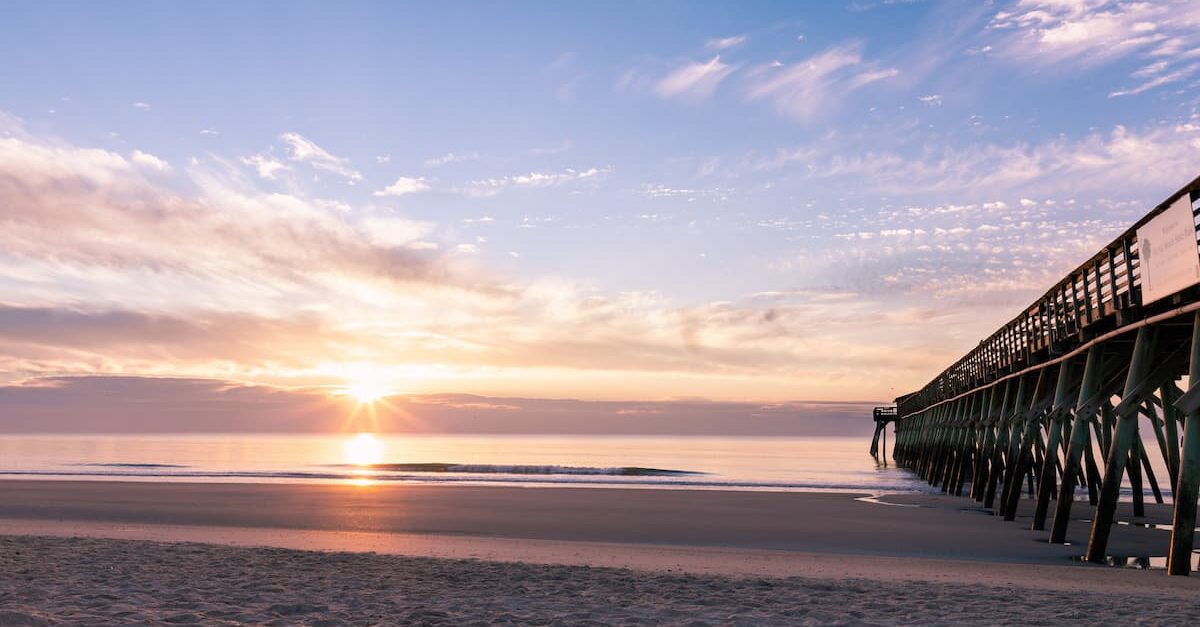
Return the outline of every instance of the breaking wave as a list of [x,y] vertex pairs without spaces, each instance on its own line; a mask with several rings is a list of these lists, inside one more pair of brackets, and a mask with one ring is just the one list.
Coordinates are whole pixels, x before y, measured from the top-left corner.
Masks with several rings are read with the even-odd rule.
[[362,468],[374,471],[395,472],[448,473],[526,475],[587,475],[610,476],[678,476],[701,475],[706,473],[691,471],[630,466],[620,467],[595,467],[548,465],[504,465],[437,463],[387,463],[362,466],[338,465],[338,467]]

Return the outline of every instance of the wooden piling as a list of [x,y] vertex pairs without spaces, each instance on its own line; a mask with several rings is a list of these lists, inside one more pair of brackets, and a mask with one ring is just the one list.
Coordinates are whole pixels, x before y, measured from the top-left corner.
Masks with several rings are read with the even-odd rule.
[[[1167,567],[1169,575],[1187,576],[1190,572],[1196,519],[1198,491],[1200,491],[1200,410],[1193,410],[1185,413],[1183,440],[1174,496],[1173,527]],[[1189,392],[1200,389],[1200,311],[1194,315],[1188,375]]]
[[[1137,430],[1136,405],[1132,411],[1117,412],[1115,430],[1106,463],[1099,500],[1094,514],[1086,558],[1091,563],[1105,563],[1107,556],[1107,545],[1115,515],[1122,480],[1130,449]],[[1126,379],[1125,392],[1122,397],[1122,404],[1143,382],[1150,369],[1154,328],[1143,326],[1138,329]]]
[[1065,360],[1060,366],[1053,405],[1048,420],[1048,434],[1038,490],[1032,529],[1044,530],[1050,498],[1054,491],[1058,452],[1061,433],[1059,416],[1065,411],[1068,403],[1072,402],[1071,385],[1074,367],[1071,360]]
[[1178,410],[1174,406],[1174,402],[1179,396],[1177,387],[1174,381],[1168,381],[1160,389],[1160,396],[1162,403],[1163,426],[1167,448],[1167,459],[1168,479],[1171,486],[1172,494],[1177,494],[1177,482],[1180,465],[1180,436],[1178,432],[1180,417]]
[[998,488],[1002,482],[1006,467],[1013,463],[1015,455],[1013,451],[1015,447],[1013,436],[1018,430],[1015,424],[1016,418],[1024,404],[1025,377],[1018,377],[1017,381],[1011,381],[1007,384],[998,425],[996,444],[993,454],[992,468],[985,487],[984,508],[993,509]]
[[1069,446],[1063,464],[1063,472],[1050,539],[1051,543],[1060,544],[1064,542],[1070,518],[1076,484],[1076,479],[1085,447],[1091,447],[1090,436],[1091,422],[1094,418],[1092,410],[1085,407],[1100,390],[1102,348],[1094,345],[1088,352],[1071,431]]
[[1023,484],[1027,475],[1032,486],[1032,475],[1029,470],[1033,464],[1034,438],[1040,438],[1040,415],[1043,410],[1039,406],[1039,400],[1043,395],[1048,384],[1047,369],[1041,369],[1038,373],[1031,404],[1026,413],[1024,429],[1012,474],[1006,483],[1009,486],[1002,501],[1002,515],[1006,521],[1014,520],[1018,508]]

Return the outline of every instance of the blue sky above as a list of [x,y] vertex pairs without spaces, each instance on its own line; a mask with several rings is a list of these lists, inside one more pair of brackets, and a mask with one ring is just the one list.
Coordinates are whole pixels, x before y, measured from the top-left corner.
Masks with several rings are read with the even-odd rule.
[[684,3],[286,3],[6,3],[0,10],[0,142],[0,251],[0,380],[18,386],[69,375],[185,376],[284,386],[339,386],[365,377],[394,392],[644,399],[695,397],[748,401],[883,399],[923,384],[1067,271],[1200,171],[1200,11],[1193,3],[1032,0],[1018,2]]

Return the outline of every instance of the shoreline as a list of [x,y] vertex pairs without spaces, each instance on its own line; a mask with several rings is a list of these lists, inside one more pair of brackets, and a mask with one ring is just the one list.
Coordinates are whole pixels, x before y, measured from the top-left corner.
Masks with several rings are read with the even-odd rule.
[[862,580],[897,583],[962,584],[1075,592],[1136,593],[1170,597],[1182,594],[1191,599],[1200,588],[1200,578],[1167,578],[1164,572],[1096,566],[1071,562],[1035,563],[799,551],[675,545],[536,540],[493,537],[271,529],[198,527],[194,526],[0,520],[0,538],[42,538],[131,542],[155,544],[220,546],[235,549],[277,549],[328,554],[370,554],[397,557],[457,561],[477,561],[544,566],[568,566],[736,578],[801,578],[833,581]]
[[182,484],[252,485],[389,486],[440,486],[530,488],[556,488],[705,491],[730,492],[813,493],[869,495],[934,493],[926,489],[867,486],[778,484],[765,482],[673,481],[636,480],[630,481],[538,479],[486,478],[420,478],[382,479],[367,476],[359,477],[305,477],[260,475],[232,476],[225,474],[161,475],[139,475],[27,471],[0,471],[0,481],[36,481],[59,482]]
[[[755,493],[724,491],[432,486],[349,486],[13,481],[0,482],[0,624],[88,623],[293,624],[706,624],[1094,624],[1098,617],[1148,624],[1182,624],[1193,608],[1200,578],[1167,577],[1165,572],[1103,567],[1070,561],[1078,547],[1046,545],[1044,532],[1029,532],[1026,521],[979,520],[982,512],[966,499],[926,495],[890,495],[871,503],[860,493]],[[1162,538],[1160,530],[1127,526],[1114,531],[1114,546],[1137,550]],[[1076,523],[1069,539],[1086,534],[1086,524]],[[1150,521],[1165,514],[1150,508]]]
[[[247,538],[290,534],[289,548],[305,548],[294,540],[306,536],[323,548],[354,547],[345,538],[361,538],[369,545],[413,544],[419,538],[487,539],[491,542],[589,543],[603,545],[675,547],[1024,564],[1081,566],[1069,562],[1087,542],[1087,504],[1079,502],[1065,545],[1049,545],[1046,532],[1030,531],[1024,510],[1015,522],[978,519],[989,514],[968,499],[927,494],[869,494],[862,492],[792,492],[500,486],[170,483],[25,480],[0,480],[0,533],[19,534],[54,528],[56,535],[123,531],[121,537],[135,539],[128,530],[141,529],[167,539],[218,542],[224,537],[245,546]],[[1116,525],[1112,547],[1113,555],[1154,556],[1165,546],[1166,531],[1145,526]],[[1169,523],[1169,508],[1149,504],[1145,523]]]

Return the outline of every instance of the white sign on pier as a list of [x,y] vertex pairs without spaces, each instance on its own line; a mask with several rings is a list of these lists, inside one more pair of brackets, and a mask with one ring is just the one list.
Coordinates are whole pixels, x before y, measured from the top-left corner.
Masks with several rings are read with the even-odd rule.
[[1200,256],[1198,252],[1195,226],[1190,195],[1185,193],[1167,209],[1136,230],[1139,250],[1142,303],[1148,304],[1171,295],[1200,282]]

